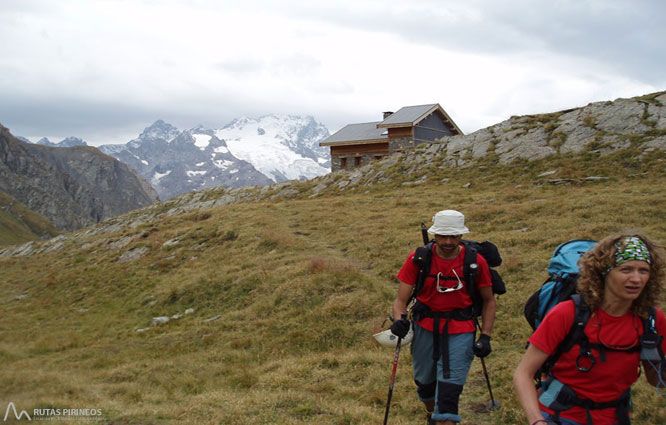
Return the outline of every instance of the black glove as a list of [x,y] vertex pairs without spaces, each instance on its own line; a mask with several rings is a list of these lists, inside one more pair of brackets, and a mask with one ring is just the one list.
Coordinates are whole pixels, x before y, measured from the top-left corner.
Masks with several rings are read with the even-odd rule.
[[474,343],[473,351],[476,356],[480,358],[483,358],[489,355],[492,351],[490,341],[491,337],[485,334],[481,334],[475,344]]
[[411,324],[409,320],[405,319],[398,319],[392,323],[390,329],[392,333],[400,338],[404,338],[407,334],[410,328]]

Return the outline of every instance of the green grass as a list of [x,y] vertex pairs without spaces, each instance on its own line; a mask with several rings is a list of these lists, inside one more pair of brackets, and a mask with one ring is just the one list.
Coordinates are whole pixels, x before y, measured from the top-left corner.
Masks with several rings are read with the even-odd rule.
[[59,233],[47,219],[31,210],[5,193],[0,190],[0,246],[5,245],[15,245],[34,240],[52,237]]
[[[107,424],[378,424],[383,418],[394,351],[378,346],[372,337],[388,314],[397,289],[396,272],[421,239],[418,226],[440,209],[451,208],[465,212],[472,239],[495,241],[505,260],[500,269],[509,291],[499,299],[492,354],[486,362],[501,409],[490,413],[483,408],[490,401],[479,361],[475,361],[461,400],[462,424],[515,424],[525,422],[512,390],[512,375],[530,331],[521,311],[526,298],[544,281],[548,259],[557,245],[570,238],[599,238],[621,229],[636,228],[657,240],[666,241],[664,153],[655,152],[638,160],[639,150],[627,150],[603,158],[593,153],[499,166],[490,158],[464,169],[429,168],[409,177],[405,163],[395,165],[388,183],[346,188],[308,199],[313,183],[298,183],[295,199],[235,203],[213,209],[157,218],[134,229],[125,228],[116,233],[69,239],[64,250],[40,255],[1,259],[0,344],[0,398],[28,411],[41,406],[102,409]],[[401,353],[390,418],[390,424],[418,424],[422,417],[411,374],[409,349]],[[666,423],[666,401],[642,380],[635,387],[635,424]],[[195,312],[142,332],[154,317],[182,314],[190,307]],[[131,262],[116,261],[132,248],[149,248],[144,256]],[[551,185],[541,172],[556,170],[555,178],[571,178],[572,185]],[[425,173],[429,181],[424,185],[402,186]],[[112,242],[125,236],[132,241],[117,249]],[[609,180],[585,182],[587,176],[609,176]]]

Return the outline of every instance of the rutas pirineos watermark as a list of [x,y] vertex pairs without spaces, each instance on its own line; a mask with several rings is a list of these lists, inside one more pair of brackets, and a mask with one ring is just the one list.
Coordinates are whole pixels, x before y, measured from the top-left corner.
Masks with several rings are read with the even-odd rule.
[[32,410],[31,414],[25,410],[18,411],[14,403],[9,401],[4,415],[3,422],[10,420],[41,421],[47,420],[52,421],[99,421],[104,419],[102,409],[78,408],[36,408]]

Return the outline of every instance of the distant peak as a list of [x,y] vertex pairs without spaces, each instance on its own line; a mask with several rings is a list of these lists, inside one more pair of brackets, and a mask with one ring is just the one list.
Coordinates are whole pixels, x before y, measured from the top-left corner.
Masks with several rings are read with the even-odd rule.
[[171,129],[175,129],[175,127],[168,123],[160,119],[158,120],[157,120],[147,128],[160,128]]
[[58,146],[63,147],[84,146],[88,146],[86,142],[80,138],[71,136],[64,139],[57,144]]
[[37,141],[36,144],[52,147],[63,147],[84,146],[88,146],[88,144],[80,138],[71,136],[64,139],[57,143],[52,143],[46,136]]
[[142,133],[140,134],[139,139],[145,140],[148,139],[162,139],[168,141],[170,141],[176,137],[180,132],[177,128],[170,124],[165,122],[161,119],[156,121],[150,126],[144,129]]
[[199,124],[199,125],[189,130],[190,135],[191,134],[206,134],[213,135],[215,130],[209,127],[207,127],[201,124]]
[[254,118],[245,116],[234,119],[222,128],[225,129],[229,129],[236,128],[241,129],[247,125],[256,124],[264,128],[271,125],[269,123],[278,123],[285,126],[294,125],[300,126],[304,124],[309,125],[319,125],[311,115],[299,115],[277,114],[267,114]]

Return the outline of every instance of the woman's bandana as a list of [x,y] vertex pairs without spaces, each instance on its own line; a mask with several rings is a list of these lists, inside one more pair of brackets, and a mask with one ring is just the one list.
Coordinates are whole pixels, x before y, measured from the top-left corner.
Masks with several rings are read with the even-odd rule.
[[608,268],[607,273],[613,268],[630,261],[637,260],[644,261],[651,265],[651,258],[649,250],[647,246],[643,240],[637,237],[626,237],[615,243],[616,252],[615,255],[615,265]]

